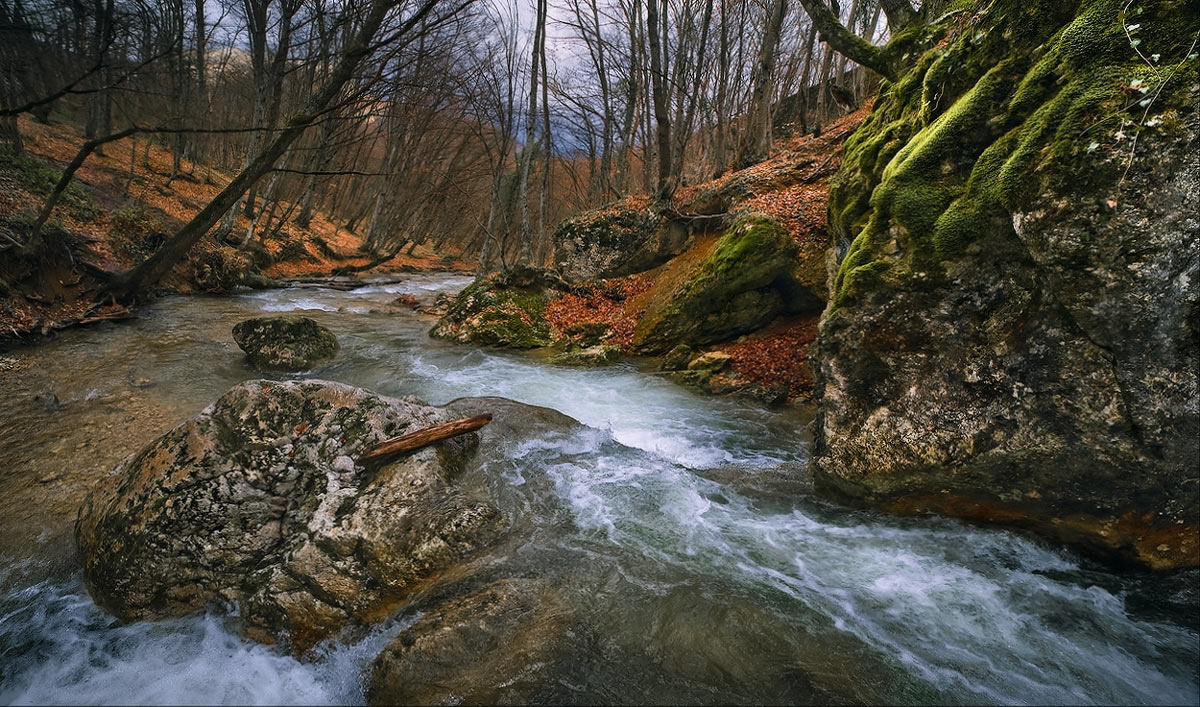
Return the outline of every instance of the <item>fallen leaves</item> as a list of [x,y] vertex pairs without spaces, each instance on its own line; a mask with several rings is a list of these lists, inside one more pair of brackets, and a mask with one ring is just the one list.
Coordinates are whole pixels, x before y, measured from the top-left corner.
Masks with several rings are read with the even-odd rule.
[[642,274],[600,281],[587,295],[564,293],[547,304],[545,315],[547,321],[556,332],[564,332],[573,325],[588,323],[601,323],[607,325],[611,332],[607,342],[626,350],[631,346],[634,329],[641,314],[634,304],[654,283]]
[[731,366],[741,377],[768,387],[779,383],[787,388],[789,398],[804,397],[812,392],[812,373],[807,363],[809,347],[816,336],[819,315],[811,315],[806,317],[784,320],[769,328],[749,336],[742,342],[721,348],[733,358]]

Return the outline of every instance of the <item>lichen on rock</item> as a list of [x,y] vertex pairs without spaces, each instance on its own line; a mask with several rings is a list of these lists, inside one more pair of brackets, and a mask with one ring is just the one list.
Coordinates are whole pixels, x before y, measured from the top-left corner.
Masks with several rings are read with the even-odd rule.
[[255,317],[239,323],[233,329],[233,338],[253,365],[263,370],[304,371],[316,364],[333,358],[339,350],[339,345],[335,336],[330,330],[310,318],[301,316]]
[[368,446],[386,438],[452,419],[453,415],[415,401],[388,398],[342,384],[323,381],[247,381],[230,390],[211,406],[123,462],[89,495],[79,513],[74,532],[88,587],[96,602],[127,621],[185,615],[214,604],[235,606],[249,636],[267,642],[283,636],[297,653],[353,623],[370,623],[386,617],[409,592],[498,537],[506,521],[490,503],[463,495],[452,481],[471,449],[475,435],[455,438],[370,470],[358,467],[353,460]]
[[623,276],[645,271],[663,263],[681,250],[690,235],[686,227],[671,222],[643,204],[623,202],[580,214],[564,221],[552,233],[556,269],[573,282],[583,282]]

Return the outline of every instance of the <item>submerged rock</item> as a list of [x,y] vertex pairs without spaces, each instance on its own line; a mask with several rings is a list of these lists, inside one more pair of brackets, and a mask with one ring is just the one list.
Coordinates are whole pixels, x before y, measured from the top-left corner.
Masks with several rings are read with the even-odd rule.
[[388,398],[338,383],[249,381],[233,388],[211,406],[126,460],[87,498],[78,515],[75,534],[87,584],[96,602],[126,620],[155,619],[191,613],[215,602],[234,606],[252,638],[269,641],[282,634],[298,652],[354,622],[367,623],[384,618],[415,588],[498,537],[506,521],[491,504],[465,496],[452,482],[476,439],[474,434],[448,440],[372,470],[357,467],[354,460],[364,449],[380,440],[457,417],[414,400]]
[[[1200,565],[1200,239],[1200,129],[1196,65],[1157,85],[1134,148],[1115,116],[1127,102],[1125,78],[1145,66],[1126,35],[1115,3],[993,5],[972,20],[988,32],[941,27],[948,35],[880,100],[847,148],[830,196],[831,228],[849,247],[834,280],[835,299],[821,322],[817,375],[819,406],[814,460],[815,486],[829,494],[901,513],[939,513],[1022,527],[1100,554],[1155,569]],[[1188,46],[1200,20],[1167,2],[1139,15],[1145,55]],[[920,97],[933,84],[947,87],[934,105]],[[1034,56],[1033,62],[990,60],[995,57]]]
[[339,348],[336,337],[330,330],[307,317],[297,316],[279,316],[254,318],[238,323],[233,329],[234,340],[247,355],[252,364],[261,369],[288,371],[303,371],[322,361],[333,359]]
[[530,579],[501,579],[460,597],[443,598],[380,653],[371,665],[366,696],[369,705],[414,704],[530,704],[550,682],[548,667],[565,636],[567,622],[561,604],[542,582]]

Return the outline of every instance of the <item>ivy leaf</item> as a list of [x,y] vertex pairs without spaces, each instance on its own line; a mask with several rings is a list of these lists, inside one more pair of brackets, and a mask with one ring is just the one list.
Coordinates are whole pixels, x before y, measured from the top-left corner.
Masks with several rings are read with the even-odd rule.
[[1086,151],[1090,153],[1095,151],[1099,146],[1099,142],[1092,142],[1087,146]]
[[1131,47],[1135,48],[1140,44],[1142,40],[1140,38],[1136,38],[1136,39],[1131,40],[1130,45],[1131,43]]

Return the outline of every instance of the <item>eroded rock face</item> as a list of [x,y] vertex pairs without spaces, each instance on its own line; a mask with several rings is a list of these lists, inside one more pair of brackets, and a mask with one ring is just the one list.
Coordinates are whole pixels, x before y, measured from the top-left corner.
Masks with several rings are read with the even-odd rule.
[[[1164,89],[1134,153],[1114,126],[1099,121],[1108,106],[1123,101],[1116,70],[1097,70],[1096,63],[1139,64],[1118,22],[1101,3],[1044,12],[1064,27],[1048,23],[1041,38],[1001,32],[996,25],[1020,20],[1024,8],[995,6],[977,20],[993,28],[986,42],[1047,41],[1037,83],[979,67],[959,77],[961,97],[949,96],[920,121],[901,91],[877,104],[875,116],[849,146],[832,198],[834,223],[855,241],[837,273],[835,301],[823,317],[818,342],[819,407],[813,467],[818,490],[901,513],[933,512],[1022,527],[1100,554],[1156,569],[1200,565],[1200,183],[1200,120],[1197,116],[1195,73]],[[1143,20],[1163,42],[1192,35],[1177,12],[1163,5]],[[940,45],[948,58],[975,51],[973,30]],[[939,63],[924,60],[904,84],[919,93],[921,71],[934,71]]]
[[311,368],[314,364],[331,359],[335,356],[339,348],[336,337],[330,330],[308,317],[296,316],[256,317],[239,323],[233,329],[233,338],[254,366],[264,370],[301,371]]
[[233,388],[208,408],[125,461],[87,499],[76,522],[76,539],[90,592],[98,603],[127,621],[185,615],[216,601],[236,606],[251,637],[269,641],[282,634],[298,652],[353,622],[367,623],[383,618],[414,588],[498,537],[506,521],[493,506],[457,491],[452,479],[474,443],[475,435],[451,439],[375,469],[361,469],[352,461],[367,445],[457,416],[411,399],[391,399],[338,383],[249,381]]
[[371,665],[366,702],[375,705],[416,704],[531,704],[548,685],[547,667],[562,642],[568,624],[560,602],[543,583],[532,579],[502,579],[460,596],[444,599],[384,649]]

